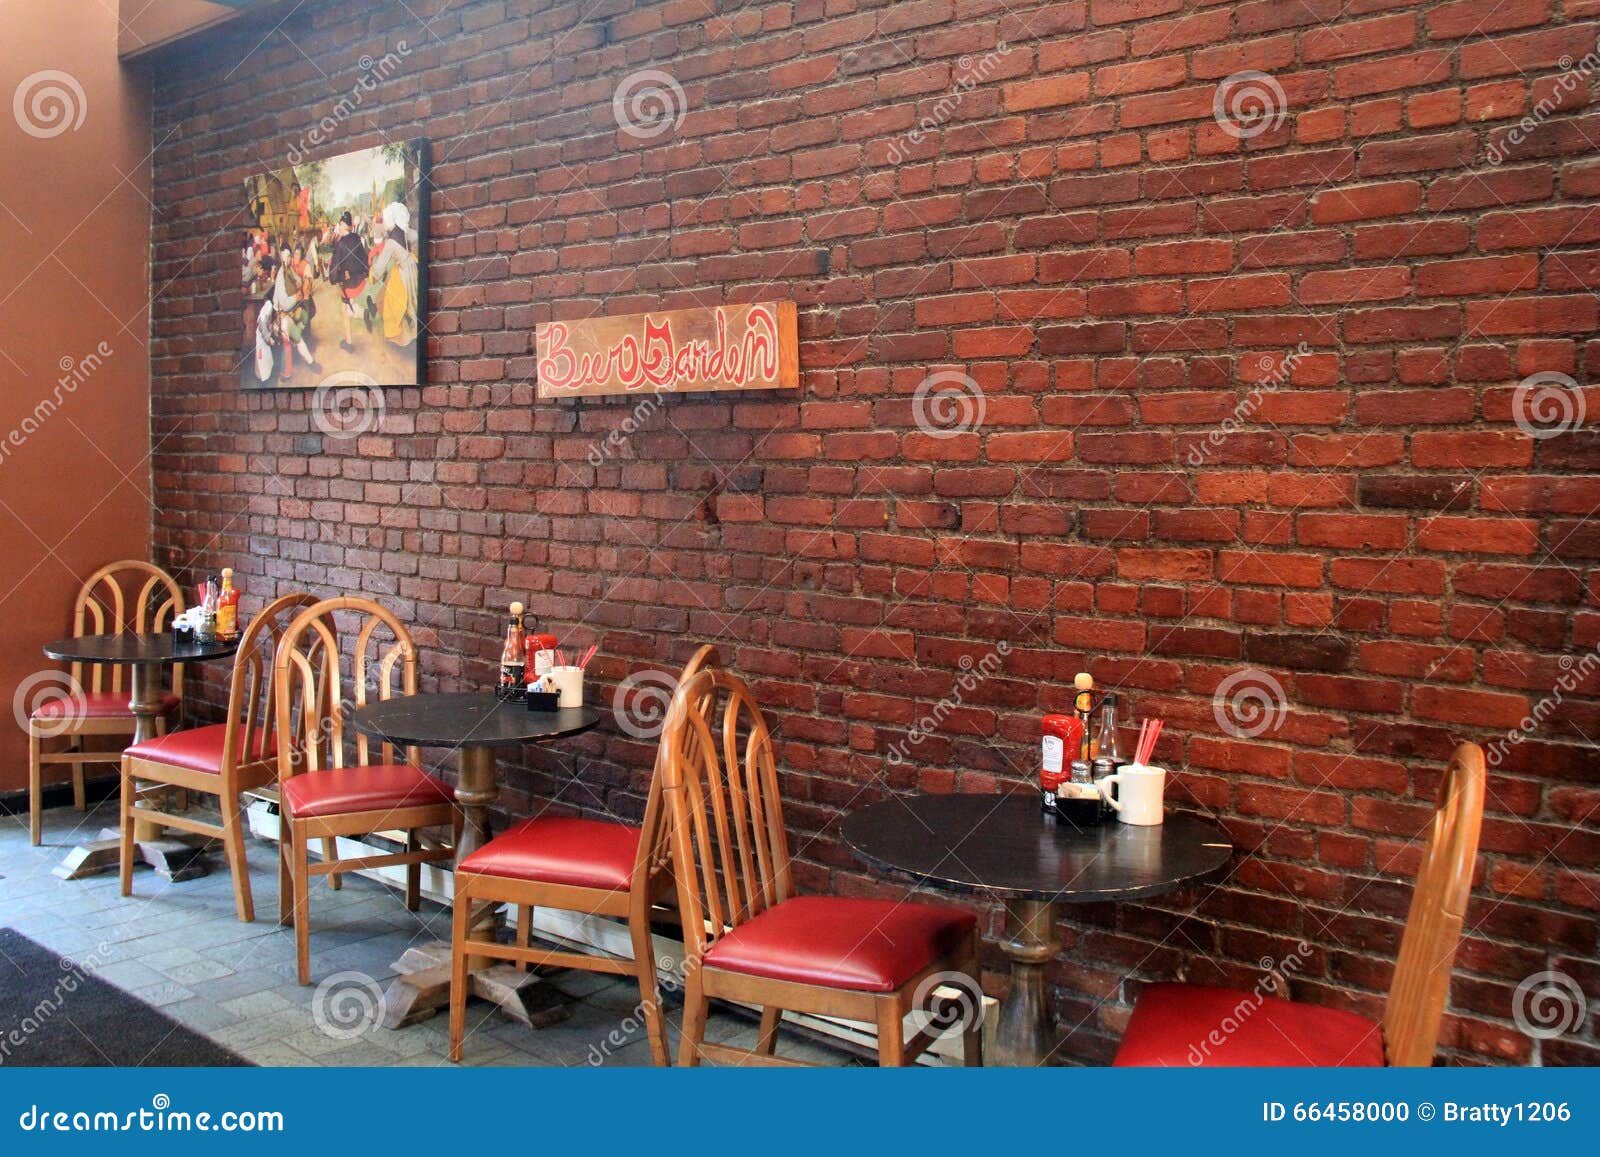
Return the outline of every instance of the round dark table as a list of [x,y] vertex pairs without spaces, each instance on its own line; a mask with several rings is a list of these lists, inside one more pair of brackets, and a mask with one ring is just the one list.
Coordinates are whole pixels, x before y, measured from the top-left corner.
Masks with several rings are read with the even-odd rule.
[[560,709],[552,712],[530,711],[523,702],[497,700],[492,694],[464,692],[416,694],[370,703],[356,711],[351,720],[362,733],[398,744],[452,747],[502,747],[567,737],[592,729],[600,721],[600,711],[591,707]]
[[[456,865],[490,839],[488,810],[498,796],[496,749],[576,736],[597,726],[601,713],[591,706],[533,712],[521,701],[503,701],[486,692],[419,693],[370,703],[353,712],[350,723],[361,733],[396,745],[451,748],[457,753],[458,775],[455,796],[465,818],[456,850]],[[427,1018],[449,1000],[450,945],[445,942],[411,948],[397,965],[399,975],[385,994],[384,1024],[395,1028]],[[513,965],[486,966],[486,960],[474,957],[467,961],[473,993],[495,1001],[513,1017],[531,1025],[554,1015],[557,993],[532,973],[522,973]],[[473,937],[492,939],[499,923],[498,906],[486,905],[472,914]]]
[[1000,1065],[1044,1064],[1055,1050],[1055,1032],[1045,994],[1044,971],[1057,952],[1055,933],[1060,904],[1136,900],[1160,895],[1221,875],[1230,862],[1234,846],[1221,828],[1195,817],[1169,813],[1164,824],[1143,828],[1114,821],[1083,829],[1042,813],[1036,793],[959,794],[892,797],[847,816],[842,826],[842,839],[865,863],[931,885],[1005,901],[1012,931],[1001,946],[1012,965],[1013,985],[997,1026],[994,1061]]
[[129,707],[136,720],[135,744],[154,737],[156,719],[160,713],[161,695],[157,671],[166,665],[226,658],[237,652],[238,640],[205,642],[181,641],[171,632],[154,633],[125,633],[65,638],[46,644],[43,649],[46,656],[59,661],[131,666],[131,695]]
[[[130,746],[154,738],[162,700],[159,670],[164,666],[226,658],[237,652],[238,640],[201,642],[179,639],[172,631],[163,632],[103,634],[59,639],[43,646],[44,655],[56,661],[127,666],[131,667],[129,711],[134,715],[135,731]],[[200,855],[205,845],[186,840],[164,840],[163,829],[147,820],[135,820],[135,837],[141,859],[174,883],[208,874]],[[55,873],[64,879],[77,879],[114,868],[119,850],[104,832],[98,840],[75,847]]]

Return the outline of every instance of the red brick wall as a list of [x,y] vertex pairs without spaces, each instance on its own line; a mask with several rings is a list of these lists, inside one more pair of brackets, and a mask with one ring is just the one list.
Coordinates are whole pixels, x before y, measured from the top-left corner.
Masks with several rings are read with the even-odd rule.
[[[1587,107],[1600,4],[1558,0],[1193,4],[1172,0],[520,4],[427,2],[427,31],[399,4],[299,12],[267,38],[240,30],[161,70],[156,118],[154,421],[158,551],[175,561],[234,562],[254,594],[304,587],[375,594],[417,625],[431,679],[485,683],[502,607],[519,596],[574,639],[601,642],[604,676],[680,663],[696,640],[716,640],[776,717],[801,886],[856,893],[880,888],[835,839],[837,817],[889,790],[989,790],[1033,775],[1040,714],[1066,706],[1071,675],[1084,666],[1169,722],[1162,748],[1182,798],[1219,817],[1246,852],[1227,881],[1157,905],[1075,909],[1053,974],[1074,1055],[1105,1058],[1141,981],[1179,976],[1254,984],[1258,960],[1312,945],[1294,985],[1300,998],[1376,1012],[1388,983],[1425,812],[1453,743],[1499,737],[1532,711],[1540,721],[1493,768],[1478,880],[1443,1038],[1462,1061],[1600,1062],[1593,1026],[1538,1043],[1513,1025],[1513,991],[1524,977],[1554,968],[1600,997],[1600,872],[1596,570],[1600,452],[1575,407],[1599,414],[1596,275],[1600,272],[1600,118]],[[381,430],[343,443],[317,433],[302,392],[240,394],[232,383],[239,181],[287,151],[401,40],[408,53],[321,152],[422,135],[435,142],[429,386],[388,392]],[[592,463],[598,441],[632,419],[626,403],[535,404],[532,326],[549,318],[780,297],[800,303],[803,395],[671,399]],[[634,815],[651,748],[610,728],[582,745],[581,766],[536,763],[508,774],[513,811],[558,802]],[[618,131],[612,93],[639,69],[666,70],[685,94],[681,124],[647,140]],[[982,422],[946,437],[963,412],[919,404],[916,389],[935,370],[969,375],[984,396]],[[1283,692],[1252,740],[1213,694],[1243,679]],[[893,766],[885,752],[955,692],[939,727]],[[964,692],[956,680],[1004,640],[1003,673]],[[1265,121],[1248,121],[1242,70],[1267,73]],[[1541,394],[1516,387],[1536,371],[1567,375]]]

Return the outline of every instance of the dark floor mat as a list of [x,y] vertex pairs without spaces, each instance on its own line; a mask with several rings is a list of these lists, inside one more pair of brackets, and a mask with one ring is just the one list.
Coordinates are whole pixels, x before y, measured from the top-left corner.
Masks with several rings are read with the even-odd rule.
[[91,965],[62,958],[13,930],[0,927],[0,1065],[132,1067],[149,1066],[248,1066],[249,1062],[124,991],[92,975]]

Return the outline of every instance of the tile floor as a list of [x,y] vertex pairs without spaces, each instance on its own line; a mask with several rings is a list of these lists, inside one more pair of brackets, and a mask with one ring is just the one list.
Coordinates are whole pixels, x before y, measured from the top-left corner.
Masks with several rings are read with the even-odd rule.
[[[276,926],[277,879],[272,846],[252,839],[249,853],[258,921],[246,926],[235,919],[229,878],[218,855],[210,876],[173,886],[142,866],[136,872],[133,898],[121,898],[115,872],[77,881],[58,880],[51,872],[78,839],[115,824],[115,802],[107,801],[83,816],[67,808],[46,811],[43,846],[29,845],[25,817],[0,816],[0,926],[8,926],[57,953],[73,956],[97,975],[259,1065],[447,1065],[445,1015],[396,1031],[372,1023],[369,979],[381,988],[394,976],[392,964],[409,945],[450,937],[449,910],[425,900],[419,913],[406,912],[399,892],[360,877],[348,877],[340,893],[315,880],[311,892],[313,977],[322,982],[338,973],[356,974],[318,997],[316,988],[295,983],[292,932]],[[570,1018],[544,1029],[530,1029],[505,1019],[480,1001],[469,1004],[466,1065],[641,1065],[651,1063],[642,1030],[624,1025],[640,998],[631,980],[566,971],[551,981],[572,999]],[[853,1055],[787,1029],[780,1039],[779,1055],[822,1064],[858,1063]],[[707,1039],[753,1045],[755,1025],[742,1015],[714,1010]],[[675,1056],[679,1006],[668,997],[667,1016]]]

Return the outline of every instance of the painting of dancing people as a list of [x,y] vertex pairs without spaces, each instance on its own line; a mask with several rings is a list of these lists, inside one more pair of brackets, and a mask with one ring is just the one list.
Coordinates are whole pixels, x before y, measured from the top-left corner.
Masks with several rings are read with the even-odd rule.
[[422,384],[423,305],[426,299],[426,141],[382,145],[265,172],[245,181],[247,217],[239,264],[243,295],[242,340],[239,376],[243,388],[314,388],[331,377],[380,387]]

